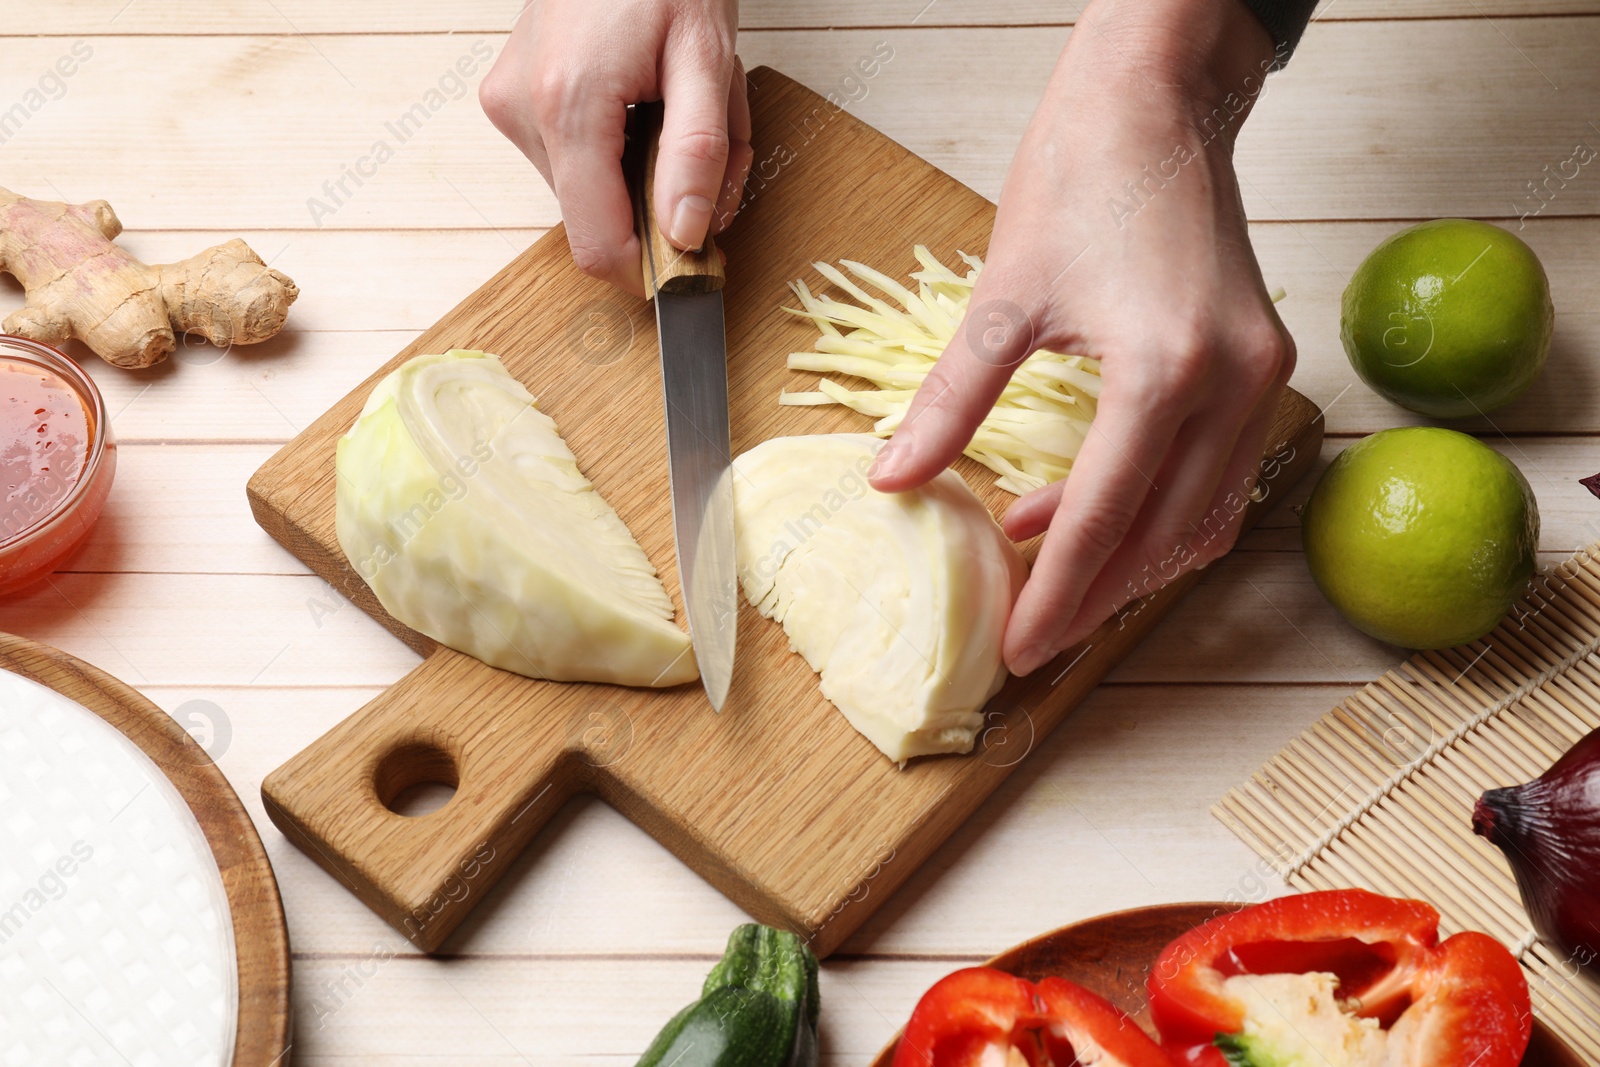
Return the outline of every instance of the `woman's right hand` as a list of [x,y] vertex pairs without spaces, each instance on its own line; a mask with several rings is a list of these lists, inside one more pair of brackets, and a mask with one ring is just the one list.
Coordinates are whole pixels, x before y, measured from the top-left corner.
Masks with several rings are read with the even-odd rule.
[[501,55],[480,85],[479,100],[491,122],[533,162],[557,195],[574,261],[585,272],[642,296],[643,280],[630,200],[621,166],[627,105],[663,99],[665,110],[653,194],[666,238],[679,249],[696,249],[733,219],[751,163],[750,117],[743,70],[734,54],[738,0],[533,0],[526,6]]

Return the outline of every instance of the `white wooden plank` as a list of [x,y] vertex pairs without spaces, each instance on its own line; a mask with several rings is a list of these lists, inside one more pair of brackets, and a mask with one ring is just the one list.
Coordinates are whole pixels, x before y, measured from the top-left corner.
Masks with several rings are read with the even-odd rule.
[[419,661],[413,652],[315,576],[199,574],[60,574],[0,602],[0,630],[20,634],[75,654],[134,685],[179,684],[232,685],[388,685]]
[[[1270,79],[1235,149],[1246,209],[1252,219],[1419,218],[1456,215],[1506,217],[1522,202],[1526,182],[1544,178],[1542,167],[1560,168],[1579,140],[1599,141],[1587,104],[1600,88],[1600,70],[1589,60],[1600,41],[1600,21],[1592,18],[1473,19],[1331,23],[1316,27],[1287,69]],[[833,89],[868,40],[886,40],[897,52],[855,107],[856,113],[988,197],[997,195],[1006,167],[1058,55],[1066,33],[1045,26],[1036,29],[845,31],[824,35],[800,31],[751,37],[750,60],[771,63],[824,92]],[[1544,214],[1593,214],[1600,209],[1600,184],[1579,174]]]
[[[1121,686],[1103,686],[1049,739],[1016,739],[1028,762],[840,950],[845,956],[964,955],[980,958],[1055,926],[1123,907],[1181,899],[1258,899],[1281,890],[1252,853],[1206,813],[1211,803],[1343,696],[1341,686]],[[597,799],[571,801],[511,869],[442,951],[451,957],[565,957],[677,955],[712,952],[743,913],[643,833]],[[265,818],[258,799],[261,778],[376,693],[377,689],[151,688],[146,694],[204,738],[255,820],[277,873],[297,953],[358,955],[376,942],[411,951],[329,874],[291,846]],[[1005,900],[1005,908],[974,906],[979,901]]]
[[118,440],[133,442],[221,441],[282,443],[292,438],[417,336],[416,330],[352,332],[301,331],[291,326],[273,340],[247,348],[236,348],[220,359],[217,350],[196,345],[188,354],[146,371],[127,371],[110,366],[75,344],[73,351],[101,388]]
[[[541,228],[557,221],[554,201],[528,163],[487,124],[469,93],[446,101],[404,142],[386,127],[427,95],[460,57],[500,47],[498,34],[410,34],[393,36],[241,37],[101,37],[60,100],[44,102],[8,141],[18,149],[6,181],[27,192],[58,186],[68,198],[110,198],[134,226],[149,228],[484,226]],[[1600,71],[1589,60],[1600,43],[1600,18],[1472,19],[1330,23],[1318,27],[1288,70],[1273,79],[1238,145],[1247,208],[1255,218],[1423,217],[1448,214],[1506,217],[1546,166],[1559,167],[1579,139],[1594,138],[1585,104],[1600,88]],[[748,63],[771,63],[824,93],[843,88],[856,60],[886,41],[896,53],[853,107],[860,115],[982,193],[996,196],[1010,156],[1068,31],[1062,26],[987,28],[912,28],[774,31],[747,35],[743,47]],[[0,102],[21,100],[73,42],[55,37],[12,39],[0,81]],[[1579,177],[1562,189],[1546,215],[1600,212],[1600,184]],[[383,139],[395,154],[345,196],[325,189]],[[184,78],[149,81],[155,70],[183,70]],[[129,94],[129,84],[150,85],[149,93]],[[335,211],[313,212],[313,198]]]
[[[21,0],[8,0],[0,5],[0,24],[10,36],[123,33],[128,34],[366,34],[436,32],[500,32],[506,30],[521,8],[518,0],[475,0],[446,6],[424,0],[395,3],[324,4],[311,0],[288,0],[220,5],[191,0],[156,4],[141,0],[78,0],[71,4],[37,5]],[[964,26],[1067,24],[1074,22],[1083,3],[1063,4],[1048,0],[853,0],[820,0],[800,6],[780,0],[744,0],[740,15],[741,28]],[[1536,15],[1595,13],[1594,0],[1412,0],[1402,12],[1383,0],[1335,0],[1321,5],[1318,21],[1455,16],[1524,17]]]
[[[239,232],[257,251],[294,278],[301,291],[283,334],[263,344],[224,350],[187,338],[168,362],[143,372],[110,367],[76,342],[68,348],[101,386],[116,432],[123,441],[196,439],[286,441],[541,235],[541,231],[355,231]],[[150,231],[129,233],[122,242],[131,252],[154,263],[184,257],[234,234]],[[22,305],[22,290],[8,279],[0,291],[0,315]]]
[[[295,1063],[413,1065],[446,1063],[571,1065],[632,1064],[668,1018],[694,999],[722,944],[719,937],[707,954],[688,959],[454,961],[372,957],[296,960],[294,990],[299,1039],[293,1053]],[[925,988],[963,963],[944,961],[856,961],[825,964],[820,979],[822,1061],[831,1065],[866,1064],[899,1030]]]
[[[117,241],[131,254],[151,264],[182,259],[235,236],[244,240],[275,268],[289,275],[300,289],[285,329],[291,333],[424,330],[542,235],[544,230],[405,229],[401,230],[199,231],[127,230]],[[185,365],[207,366],[222,359],[222,352],[197,338],[180,348],[172,359]],[[8,275],[0,275],[0,317],[24,304],[23,289]],[[269,347],[241,347],[232,354],[241,359],[271,363],[276,353]],[[97,361],[85,348],[72,349],[84,362]],[[135,376],[142,382],[149,379],[149,373]]]
[[280,548],[253,522],[243,488],[253,471],[273,453],[273,446],[202,445],[198,446],[124,445],[118,448],[116,473],[105,511],[81,548],[61,567],[62,572],[87,574],[117,572],[306,574],[308,569]]
[[[557,220],[553,198],[528,161],[492,128],[476,102],[475,87],[504,36],[424,34],[377,38],[359,36],[119,37],[13,39],[0,80],[0,113],[21,100],[24,111],[7,127],[8,187],[21,193],[74,200],[107,198],[130,228],[169,229],[547,226]],[[50,82],[43,102],[29,96],[74,47],[93,51],[56,90]]]
[[[85,562],[0,605],[0,628],[46,640],[142,684],[387,684],[416,660],[401,644],[311,575],[249,527],[242,490],[179,513],[165,508],[239,476],[255,454],[225,449],[207,461],[154,449],[148,464],[123,491],[145,501],[125,504],[117,493],[109,520],[86,549]],[[1320,597],[1294,545],[1293,521],[1280,515],[1255,547],[1280,550],[1241,552],[1218,563],[1167,620],[1113,676],[1125,681],[1275,681],[1364,683],[1398,661],[1400,652],[1359,635]],[[1540,497],[1551,502],[1544,532],[1547,565],[1596,537],[1597,508],[1575,479],[1590,469],[1587,440],[1514,439],[1495,443],[1522,465]],[[264,569],[273,573],[152,573],[189,553],[195,567]],[[178,496],[164,497],[158,487],[184,477],[198,462],[211,469]],[[142,554],[153,566],[116,574]],[[1248,647],[1253,654],[1242,658],[1228,650]],[[237,613],[250,604],[248,623]],[[167,534],[187,522],[194,529]]]
[[[303,288],[286,332],[269,343],[226,353],[197,344],[183,349],[169,365],[140,373],[113,369],[77,346],[73,349],[105,391],[117,433],[126,441],[217,439],[281,442],[292,436],[505,263],[513,253],[506,240],[492,231],[301,231],[289,233],[244,232],[244,236],[281,260]],[[1251,232],[1268,283],[1288,290],[1278,309],[1296,339],[1300,357],[1293,385],[1324,406],[1332,433],[1360,433],[1422,420],[1383,400],[1356,379],[1339,340],[1339,301],[1347,279],[1367,253],[1401,222],[1255,223]],[[1600,317],[1589,298],[1600,278],[1590,251],[1600,239],[1600,220],[1543,218],[1507,224],[1535,247],[1550,275],[1557,317],[1555,341],[1546,374],[1523,399],[1483,419],[1467,420],[1462,428],[1485,433],[1600,432],[1600,382],[1589,367],[1589,353],[1600,350]],[[219,239],[219,234],[133,232],[128,246],[154,259],[184,254]],[[0,312],[21,304],[20,290],[0,287]],[[796,275],[807,270],[804,250],[791,250]],[[511,244],[530,242],[538,231],[509,232]],[[908,268],[908,262],[878,264],[893,273]]]
[[[86,574],[113,572],[304,575],[307,570],[255,525],[242,489],[250,474],[276,450],[274,444],[129,444],[119,448],[118,471],[106,513],[78,553],[61,570]],[[1543,522],[1541,548],[1553,558],[1600,539],[1600,504],[1577,480],[1600,471],[1600,456],[1588,437],[1488,438],[1489,442],[1521,467],[1539,496]],[[1295,508],[1304,502],[1323,467],[1355,438],[1329,438],[1317,468],[1284,496],[1284,506],[1276,508],[1236,547],[1238,552],[1300,552],[1300,533]]]
[[1299,553],[1255,553],[1228,556],[1211,566],[1199,584],[1134,652],[1109,676],[1115,680],[1151,682],[1205,681],[1218,683],[1247,680],[1288,682],[1331,681],[1358,688],[1403,660],[1402,651],[1368,637],[1348,625],[1316,588]]
[[[129,231],[118,242],[145,262],[165,262],[185,258],[234,236],[244,239],[270,264],[293,278],[301,293],[292,307],[288,327],[299,332],[398,330],[424,330],[545,233],[543,229],[410,229],[395,230],[185,231]],[[218,356],[197,340],[177,357],[186,363],[203,365]],[[5,309],[22,302],[21,289],[7,278]],[[243,348],[236,355],[247,358],[262,350]]]

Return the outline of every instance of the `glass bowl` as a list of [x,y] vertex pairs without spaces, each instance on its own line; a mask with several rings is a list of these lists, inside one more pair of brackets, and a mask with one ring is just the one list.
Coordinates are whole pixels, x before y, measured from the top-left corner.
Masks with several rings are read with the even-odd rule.
[[[116,465],[116,448],[102,396],[92,379],[71,359],[51,347],[26,339],[0,334],[0,597],[20,590],[55,570],[84,540],[101,513],[110,489]],[[19,467],[27,469],[31,461],[21,440],[26,426],[13,431],[13,421],[34,413],[9,411],[19,400],[17,387],[35,370],[47,388],[66,387],[77,400],[86,424],[87,441],[61,440],[64,450],[47,458],[57,466],[43,466],[22,485],[13,480]],[[59,473],[57,455],[79,458],[76,480],[69,484]]]

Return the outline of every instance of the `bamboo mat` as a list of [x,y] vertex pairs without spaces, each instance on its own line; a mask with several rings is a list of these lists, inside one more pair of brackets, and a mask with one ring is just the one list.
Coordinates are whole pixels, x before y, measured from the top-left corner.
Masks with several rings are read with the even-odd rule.
[[1440,909],[1445,933],[1477,928],[1497,936],[1519,956],[1527,971],[1537,1015],[1591,1062],[1600,1063],[1600,981],[1579,973],[1573,962],[1535,940],[1507,863],[1497,848],[1471,833],[1472,805],[1484,789],[1532,780],[1600,721],[1600,548],[1596,543],[1534,581],[1532,589],[1490,636],[1452,650],[1420,653],[1349,697],[1217,804],[1213,813],[1271,863],[1291,886],[1308,891],[1357,885],[1385,894],[1423,899]]

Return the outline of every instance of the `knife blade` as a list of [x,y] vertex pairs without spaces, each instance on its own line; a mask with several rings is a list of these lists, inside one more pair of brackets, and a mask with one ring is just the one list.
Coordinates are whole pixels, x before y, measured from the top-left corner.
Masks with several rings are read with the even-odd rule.
[[735,555],[722,261],[709,236],[701,249],[686,252],[674,248],[660,232],[651,193],[662,118],[661,104],[640,104],[633,107],[628,126],[628,169],[646,291],[654,299],[660,352],[676,554],[690,635],[705,690],[713,709],[720,712],[730,687],[736,646],[738,596]]

